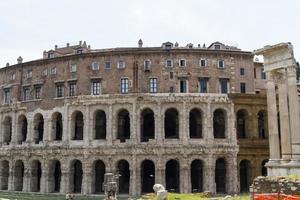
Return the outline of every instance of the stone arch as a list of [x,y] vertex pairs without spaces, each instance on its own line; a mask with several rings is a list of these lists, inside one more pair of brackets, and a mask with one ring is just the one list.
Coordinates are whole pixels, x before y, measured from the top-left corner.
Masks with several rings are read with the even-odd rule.
[[214,138],[224,138],[226,137],[227,119],[226,111],[223,109],[219,109],[221,108],[217,109],[213,112],[213,128]]
[[6,160],[2,160],[0,163],[0,190],[8,190],[9,174],[9,162]]
[[30,185],[30,191],[33,192],[40,192],[41,187],[41,183],[42,171],[41,162],[38,160],[33,160],[30,167],[31,168],[30,177],[31,178]]
[[262,161],[261,164],[261,175],[263,176],[267,176],[268,175],[267,170],[266,164],[268,161],[268,159],[266,159]]
[[165,138],[174,138],[178,139],[179,137],[179,114],[176,108],[170,108],[165,111],[164,126]]
[[146,108],[142,110],[141,115],[140,128],[141,126],[141,142],[146,142],[150,139],[154,139],[155,137],[155,120],[154,113],[150,108]]
[[34,138],[34,143],[37,144],[43,141],[44,133],[44,119],[42,114],[38,113],[34,116],[33,126],[34,124],[34,133],[33,140]]
[[61,141],[63,136],[63,118],[61,113],[60,112],[57,112],[53,113],[51,118],[52,120],[51,119],[52,125],[52,132],[51,139],[55,141]]
[[120,142],[125,142],[126,139],[130,139],[130,117],[129,113],[126,109],[122,109],[118,112],[117,123],[118,124],[117,131],[117,139],[119,139],[122,141]]
[[251,179],[251,164],[249,160],[242,160],[239,165],[240,181],[240,191],[241,193],[245,192],[249,192],[249,188],[252,180]]
[[97,160],[93,162],[92,183],[92,193],[99,194],[104,192],[103,189],[104,175],[106,171],[106,167],[103,161],[101,160]]
[[25,167],[24,169],[24,164],[22,160],[17,160],[14,165],[13,176],[14,176],[13,181],[14,179],[14,190],[17,191],[23,191],[23,185],[24,173]]
[[49,192],[52,193],[59,193],[61,190],[61,173],[62,175],[61,168],[61,164],[59,160],[51,160],[49,164]]
[[203,161],[198,159],[194,160],[193,161],[191,164],[191,180],[192,192],[203,192],[203,167],[204,169]]
[[82,112],[80,111],[74,111],[71,117],[71,128],[72,126],[71,132],[72,136],[72,140],[83,140],[84,126],[84,117]]
[[189,130],[190,138],[202,138],[202,119],[203,119],[202,115],[202,111],[200,109],[196,108],[195,108],[191,110],[189,114]]
[[6,116],[3,121],[2,123],[3,129],[3,143],[7,145],[9,145],[12,139],[12,118],[10,116]]
[[165,174],[166,184],[166,189],[171,192],[174,192],[179,193],[180,191],[180,166],[178,161],[173,159],[170,159],[166,164],[166,170]]
[[17,143],[20,144],[21,144],[26,141],[27,137],[28,129],[28,122],[26,116],[22,114],[18,118],[17,125],[18,129],[17,138]]
[[141,189],[142,193],[149,193],[153,192],[153,186],[155,183],[155,165],[153,161],[149,160],[144,160],[141,164]]
[[125,160],[120,160],[117,164],[117,170],[119,177],[119,193],[122,194],[127,194],[129,193],[130,183],[130,168],[129,163]]
[[94,139],[106,139],[106,115],[104,111],[102,110],[96,110],[94,114]]
[[263,110],[260,110],[257,115],[258,125],[258,130],[259,138],[262,139],[267,139],[268,137],[268,120],[267,111]]
[[227,181],[226,174],[226,162],[224,158],[220,158],[216,160],[215,172],[215,176],[216,192],[219,193],[226,193],[226,185]]
[[82,185],[83,175],[82,162],[80,160],[74,159],[76,160],[72,160],[70,166],[70,192],[73,193],[81,193],[82,191]]
[[246,109],[241,109],[237,111],[236,116],[236,124],[237,138],[247,138],[249,137],[248,134],[249,119],[249,115]]

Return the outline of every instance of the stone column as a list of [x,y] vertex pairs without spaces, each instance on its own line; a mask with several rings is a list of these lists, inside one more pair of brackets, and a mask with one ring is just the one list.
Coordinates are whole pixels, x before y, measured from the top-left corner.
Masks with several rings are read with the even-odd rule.
[[3,120],[3,115],[0,111],[0,147],[2,147],[4,138],[2,137],[4,137],[4,133]]
[[290,121],[291,138],[292,144],[292,159],[299,160],[300,160],[300,133],[299,135],[300,128],[299,105],[299,99],[297,90],[296,75],[296,71],[295,66],[289,66],[291,67],[287,67],[287,72],[288,92],[288,97],[290,112],[289,111]]
[[249,124],[250,126],[250,130],[251,130],[250,134],[251,134],[253,138],[257,139],[259,138],[258,123],[258,112],[255,108],[254,110],[249,117],[251,118],[251,122],[253,122]]
[[69,180],[69,171],[65,169],[62,169],[61,174],[61,188],[60,193],[61,193],[65,194],[70,192],[69,185],[70,185]]
[[90,163],[86,163],[89,161],[87,159],[84,164],[83,172],[82,189],[82,194],[90,194],[92,193],[91,189],[92,181],[92,167]]
[[9,191],[13,191],[14,189],[14,172],[13,168],[14,170],[13,162],[9,162],[9,174],[8,189]]
[[180,193],[187,193],[189,192],[188,187],[189,182],[188,173],[188,164],[186,159],[183,159],[180,165],[181,166],[180,173],[180,182],[179,180],[180,186]]
[[132,113],[130,115],[130,132],[131,130],[130,141],[131,139],[132,143],[137,144],[138,141],[136,140],[140,137],[137,136],[137,125],[136,121],[137,117],[137,112],[136,114],[137,108],[136,102],[135,100],[132,104]]
[[42,174],[40,184],[40,191],[43,193],[47,193],[49,192],[49,188],[48,183],[49,185],[49,179],[48,164],[46,160],[45,159],[43,163],[42,161]]
[[83,136],[84,144],[87,148],[89,146],[91,138],[92,138],[91,135],[92,135],[90,131],[90,124],[89,124],[91,120],[90,119],[90,108],[87,104],[85,107],[84,118],[84,127]]
[[29,163],[25,163],[24,161],[24,169],[23,184],[23,192],[30,192],[32,183],[31,167],[29,167]]
[[158,157],[158,161],[155,167],[155,184],[158,183],[156,184],[161,184],[165,187],[166,187],[165,182],[165,167],[160,154],[159,156],[158,154],[157,159]]
[[288,89],[285,81],[285,77],[283,77],[283,80],[278,80],[278,90],[279,96],[278,94],[279,100],[279,104],[280,122],[281,142],[282,159],[285,160],[290,160],[291,158],[291,140],[290,133],[289,118],[287,94],[287,89]]
[[17,119],[16,121],[17,115],[15,111],[12,116],[12,130],[11,141],[11,145],[16,145],[17,143],[17,127],[16,129],[17,125]]
[[112,145],[113,137],[114,139],[113,124],[113,115],[112,104],[109,104],[108,109],[108,113],[107,128],[107,137],[106,135],[107,139],[106,137],[107,141],[107,145],[111,146]]
[[69,111],[69,105],[66,105],[63,114],[62,112],[63,118],[63,132],[62,139],[64,144],[68,144],[70,140],[71,135],[70,131],[71,132],[70,120]]
[[238,193],[238,180],[237,173],[238,175],[237,168],[237,160],[236,155],[235,155],[231,157],[227,160],[226,173],[226,180],[227,178],[226,185],[226,189],[228,193]]
[[179,135],[180,141],[184,142],[182,143],[184,144],[188,144],[189,134],[188,123],[189,119],[188,121],[189,115],[188,117],[186,102],[183,102],[182,107],[182,109],[179,116],[180,117],[179,121],[180,131]]
[[163,143],[164,133],[164,126],[163,128],[164,122],[164,118],[161,111],[161,103],[158,103],[157,108],[157,112],[155,114],[155,137],[157,141],[157,144],[161,144]]
[[136,182],[137,178],[136,167],[136,159],[134,155],[132,158],[132,162],[130,164],[130,179],[129,194],[132,198],[133,197],[137,196],[137,186]]
[[277,115],[277,111],[276,96],[275,85],[273,77],[273,73],[272,75],[271,72],[267,72],[267,78],[268,76],[267,83],[267,99],[268,117],[269,137],[270,157],[270,162],[275,161],[280,159],[280,152],[279,137],[278,130]]
[[213,133],[213,117],[211,111],[211,102],[207,102],[206,111],[206,116],[204,120],[205,120],[204,127],[204,133],[203,137],[206,139],[212,139],[214,138]]
[[216,191],[215,176],[215,159],[211,156],[213,155],[209,155],[205,161],[204,165],[203,182],[204,191],[209,191],[213,193],[217,192]]

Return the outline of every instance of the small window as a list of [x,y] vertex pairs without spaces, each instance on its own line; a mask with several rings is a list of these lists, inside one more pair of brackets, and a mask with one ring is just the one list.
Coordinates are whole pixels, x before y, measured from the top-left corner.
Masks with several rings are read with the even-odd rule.
[[242,93],[246,93],[246,83],[240,83],[240,92]]
[[63,97],[64,95],[64,85],[63,84],[60,84],[56,85],[56,97],[59,98]]
[[123,60],[119,60],[117,66],[118,69],[124,69],[125,67],[125,62]]
[[50,72],[51,75],[56,75],[57,71],[55,66],[53,67],[51,67]]
[[26,75],[28,79],[31,78],[32,78],[32,70],[30,69],[28,70],[27,71],[27,75]]
[[172,73],[171,71],[169,74],[169,79],[173,79],[174,75],[173,71]]
[[48,56],[48,58],[54,58],[54,53],[49,53]]
[[169,59],[170,60],[166,60],[166,67],[168,68],[172,68],[173,66],[173,61]]
[[99,63],[97,62],[93,62],[92,65],[92,70],[96,70],[94,71],[99,70]]
[[220,81],[220,92],[223,94],[227,94],[228,92],[228,83],[229,85],[228,79],[224,78],[221,78]]
[[221,68],[225,68],[225,64],[224,60],[219,60],[218,63],[218,67]]
[[92,88],[91,86],[92,91],[92,95],[100,95],[100,81],[98,80],[96,80],[92,82]]
[[261,70],[261,79],[266,79],[266,74],[263,70],[262,68]]
[[199,82],[200,90],[199,92],[202,93],[207,93],[208,91],[208,78],[200,78]]
[[23,100],[26,101],[30,100],[30,89],[31,88],[27,87],[23,89]]
[[35,89],[35,99],[41,99],[41,86],[36,86]]
[[15,80],[15,73],[12,73],[10,76],[10,80]]
[[187,93],[188,88],[188,84],[187,80],[180,80],[180,93]]
[[69,85],[69,96],[76,96],[76,82],[70,82]]
[[144,71],[150,71],[151,67],[151,61],[149,60],[145,60],[144,63]]
[[206,67],[207,65],[207,60],[203,59],[201,59],[200,62],[200,67]]
[[157,93],[157,78],[150,78],[150,93]]
[[172,85],[169,89],[170,93],[174,93],[174,87]]
[[240,68],[240,75],[243,76],[245,75],[245,69],[244,68]]
[[129,90],[129,83],[128,78],[122,78],[121,81],[121,93],[123,94],[127,94]]
[[179,66],[182,67],[186,67],[186,60],[184,59],[180,59],[179,62]]
[[45,77],[47,76],[48,72],[47,68],[42,71],[42,76]]
[[4,103],[6,104],[10,104],[11,102],[11,93],[10,89],[4,89]]
[[111,67],[111,62],[110,61],[106,61],[105,64],[105,69],[110,69]]
[[77,65],[75,64],[71,64],[70,67],[70,72],[72,72],[73,73],[77,71]]
[[214,47],[215,50],[220,50],[221,48],[222,47],[218,44],[215,44]]

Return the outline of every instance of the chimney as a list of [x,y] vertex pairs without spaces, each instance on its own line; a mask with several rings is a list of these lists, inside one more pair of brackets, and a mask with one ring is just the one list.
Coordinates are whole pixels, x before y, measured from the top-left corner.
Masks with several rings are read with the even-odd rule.
[[18,64],[21,64],[23,61],[23,59],[20,55],[17,59]]
[[80,39],[79,44],[80,47],[82,45],[82,41]]
[[9,62],[7,62],[6,65],[6,67],[10,66]]
[[203,48],[206,48],[205,42],[203,45]]
[[55,45],[55,50],[57,50],[58,46],[59,45]]
[[91,48],[91,46],[89,44],[88,47],[89,51]]
[[139,39],[138,43],[138,47],[141,48],[143,47],[143,43],[142,39]]
[[178,47],[179,45],[179,43],[177,41],[175,44],[175,47]]
[[201,44],[198,44],[198,48],[201,48]]
[[68,43],[66,45],[68,48],[70,44]]

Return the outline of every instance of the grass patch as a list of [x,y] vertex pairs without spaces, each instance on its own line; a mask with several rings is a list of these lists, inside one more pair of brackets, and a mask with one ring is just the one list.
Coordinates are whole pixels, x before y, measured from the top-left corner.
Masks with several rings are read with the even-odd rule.
[[[206,194],[200,193],[184,194],[170,193],[169,192],[168,200],[206,200],[210,198],[206,196],[204,195]],[[230,200],[249,200],[250,198],[249,194],[243,194],[230,198]],[[156,200],[156,198],[155,194],[154,194],[150,193],[152,194],[147,194],[142,196],[139,200]],[[213,199],[217,199],[221,200],[225,198],[223,197],[216,197]]]

